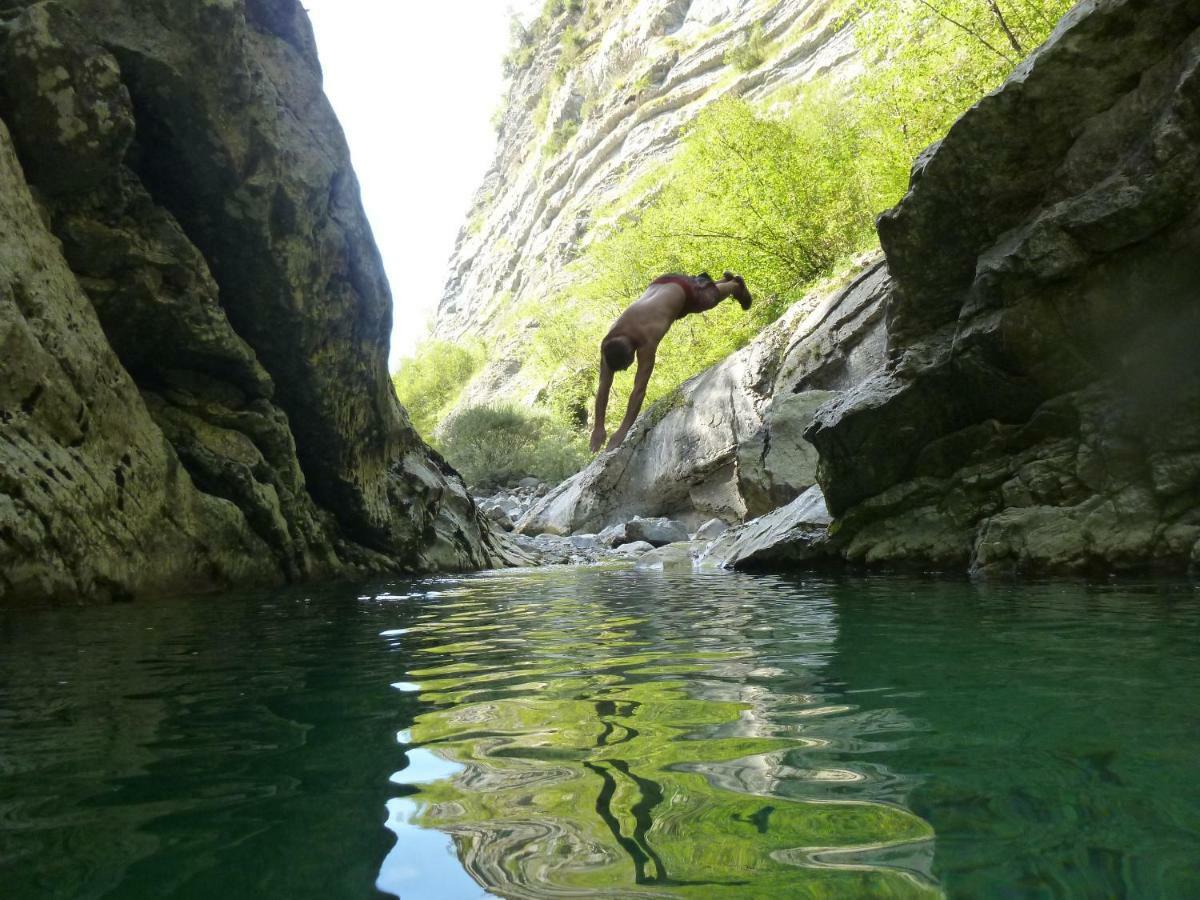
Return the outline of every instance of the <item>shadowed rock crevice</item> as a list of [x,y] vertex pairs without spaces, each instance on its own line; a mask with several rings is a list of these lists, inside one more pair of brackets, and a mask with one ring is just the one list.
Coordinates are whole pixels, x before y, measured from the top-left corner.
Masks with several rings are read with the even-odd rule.
[[[316,577],[345,572],[475,568],[508,554],[481,526],[460,479],[412,433],[385,371],[391,300],[339,127],[323,95],[308,19],[295,1],[199,4],[181,1],[65,0],[24,4],[0,18],[0,117],[10,128],[25,171],[5,170],[11,230],[0,261],[10,276],[0,326],[6,449],[0,453],[0,503],[7,596],[131,595]],[[33,495],[23,486],[31,463],[42,458],[60,463],[53,471],[97,488],[95,496],[51,488]],[[23,269],[32,258],[53,275],[49,279]]]

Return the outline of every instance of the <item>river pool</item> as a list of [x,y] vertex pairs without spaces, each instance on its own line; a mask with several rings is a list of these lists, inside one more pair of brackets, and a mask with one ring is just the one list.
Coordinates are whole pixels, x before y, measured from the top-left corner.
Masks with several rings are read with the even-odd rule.
[[546,897],[1200,897],[1200,589],[1192,582],[975,584],[966,581],[685,574],[567,568],[83,608],[0,610],[0,892],[5,898],[156,897]]

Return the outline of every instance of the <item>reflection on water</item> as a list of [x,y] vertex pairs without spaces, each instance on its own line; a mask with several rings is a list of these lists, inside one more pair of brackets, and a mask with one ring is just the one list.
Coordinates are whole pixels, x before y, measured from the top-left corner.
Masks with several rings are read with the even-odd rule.
[[[832,601],[813,598],[771,625],[763,621],[762,610],[776,592],[767,583],[711,577],[700,580],[589,573],[546,586],[541,576],[522,574],[497,577],[441,602],[398,639],[414,662],[406,674],[432,709],[419,716],[405,739],[409,765],[392,780],[419,786],[402,825],[432,828],[453,836],[462,863],[478,882],[505,896],[908,896],[929,893],[930,826],[897,803],[896,779],[880,766],[871,772],[804,764],[813,748],[850,747],[863,732],[913,727],[892,715],[866,725],[846,706],[830,702],[820,687],[838,631]],[[407,873],[420,868],[420,857],[397,844]],[[379,887],[402,893],[385,869]],[[828,786],[857,787],[834,797]]]
[[1200,723],[1200,596],[1192,584],[983,586],[888,579],[794,579],[549,569],[443,580],[87,609],[0,611],[0,881],[5,897],[363,897],[377,890],[406,898],[531,897],[1200,896]]

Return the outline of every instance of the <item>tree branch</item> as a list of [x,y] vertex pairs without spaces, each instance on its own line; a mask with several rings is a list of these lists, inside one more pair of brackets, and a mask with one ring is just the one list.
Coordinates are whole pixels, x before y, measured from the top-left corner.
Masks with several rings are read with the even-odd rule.
[[940,18],[961,30],[978,41],[989,50],[1003,59],[1011,65],[1015,65],[1015,60],[994,45],[968,25],[950,16],[927,0],[917,0],[924,6]]
[[996,0],[987,0],[987,2],[1002,29],[1007,37],[1010,44],[1019,57],[1024,57],[1025,53],[1022,45],[1010,27]]

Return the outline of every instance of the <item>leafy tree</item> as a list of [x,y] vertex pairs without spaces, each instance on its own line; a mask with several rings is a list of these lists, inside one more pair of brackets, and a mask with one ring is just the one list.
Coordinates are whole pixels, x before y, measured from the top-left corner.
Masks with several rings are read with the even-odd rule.
[[472,406],[457,413],[443,425],[441,448],[445,456],[463,475],[469,484],[482,487],[494,487],[512,483],[524,477],[531,476],[553,483],[562,480],[580,469],[585,459],[583,440],[548,417],[514,405],[503,404],[494,406]]
[[881,164],[906,171],[913,158],[931,142],[942,136],[960,114],[997,86],[1029,52],[1043,42],[1075,0],[854,0],[847,17],[855,21],[857,39],[866,59],[867,73],[856,83],[856,94],[876,127],[872,138]]
[[459,344],[454,342],[430,340],[420,344],[413,356],[402,359],[393,380],[398,397],[407,410],[414,427],[423,436],[429,439],[447,409],[456,402],[462,391],[483,362],[484,354],[481,346]]

